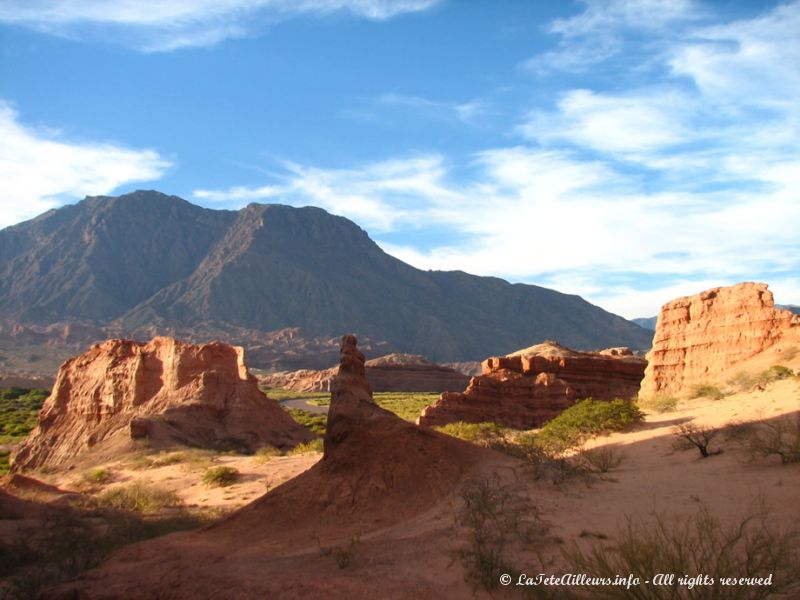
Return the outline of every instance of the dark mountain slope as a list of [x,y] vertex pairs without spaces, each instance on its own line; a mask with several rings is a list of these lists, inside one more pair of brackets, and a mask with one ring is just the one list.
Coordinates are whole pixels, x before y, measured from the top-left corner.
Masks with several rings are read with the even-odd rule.
[[[551,339],[582,350],[621,344],[644,350],[650,343],[650,333],[579,298],[543,288],[457,272],[425,272],[412,267],[384,253],[358,225],[317,208],[252,204],[236,213],[201,209],[178,199],[149,191],[116,198],[89,199],[79,204],[80,214],[65,220],[61,211],[75,211],[76,206],[49,213],[39,219],[61,218],[66,222],[47,237],[75,238],[75,231],[90,236],[88,245],[70,244],[59,261],[43,269],[49,249],[34,239],[6,243],[16,255],[6,267],[12,293],[4,291],[0,303],[2,315],[37,322],[82,318],[100,322],[117,319],[115,325],[123,331],[143,335],[156,329],[186,331],[266,331],[298,326],[310,335],[334,337],[350,331],[375,340],[386,340],[395,351],[422,353],[437,361],[478,359]],[[46,286],[60,302],[38,296],[23,310],[18,309],[19,295]],[[146,201],[160,206],[136,208],[136,203]],[[6,229],[0,233],[0,249],[5,243]],[[28,243],[28,250],[14,250]],[[18,270],[24,265],[29,276]]]
[[27,322],[44,323],[76,319],[102,324],[117,317],[171,283],[191,274],[206,255],[212,243],[221,238],[236,215],[232,212],[203,209],[178,198],[154,192],[137,192],[118,197],[89,197],[77,204],[48,212],[30,221],[0,231],[0,313],[4,318]]

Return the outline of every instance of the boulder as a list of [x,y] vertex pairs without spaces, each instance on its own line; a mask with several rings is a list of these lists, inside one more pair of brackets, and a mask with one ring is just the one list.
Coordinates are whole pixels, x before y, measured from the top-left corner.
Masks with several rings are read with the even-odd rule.
[[598,352],[578,352],[549,341],[504,356],[487,358],[482,364],[482,374],[471,379],[466,390],[460,393],[444,392],[435,404],[424,409],[418,421],[421,425],[436,426],[458,421],[475,422],[493,422],[513,428],[524,429],[538,427],[559,414],[578,400],[590,397],[598,400],[629,399],[637,394],[647,361],[625,348],[614,348]]

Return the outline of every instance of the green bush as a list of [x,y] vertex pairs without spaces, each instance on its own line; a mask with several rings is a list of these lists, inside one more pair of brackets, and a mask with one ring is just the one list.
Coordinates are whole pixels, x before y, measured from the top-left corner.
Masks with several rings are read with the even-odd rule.
[[631,424],[641,420],[643,415],[635,403],[619,399],[608,401],[598,401],[588,398],[577,403],[544,425],[535,436],[536,444],[556,454],[566,451],[579,445],[587,438],[604,433],[620,430]]
[[232,484],[237,481],[240,475],[239,471],[232,467],[222,466],[218,466],[207,469],[202,478],[204,483],[209,486],[224,487]]
[[96,499],[97,504],[102,507],[137,512],[154,512],[167,507],[181,506],[182,502],[174,492],[158,486],[138,481],[129,484],[107,490]]
[[662,395],[657,395],[647,399],[647,400],[641,403],[641,407],[647,410],[652,410],[658,413],[663,413],[672,411],[676,409],[679,403],[678,399],[674,396]]
[[296,455],[317,452],[322,453],[324,448],[324,443],[321,437],[307,442],[299,444],[289,451],[289,455]]
[[9,472],[10,464],[9,466],[10,451],[6,450],[0,450],[0,476],[7,474]]
[[441,426],[434,427],[435,429],[443,433],[466,441],[485,444],[489,442],[503,437],[507,428],[491,422],[474,423],[470,423],[458,421]]
[[725,395],[718,387],[707,383],[700,383],[693,386],[690,390],[689,397],[690,399],[703,398],[708,398],[714,400],[722,399]]
[[111,470],[99,468],[98,469],[94,469],[83,474],[82,479],[83,482],[90,485],[101,485],[109,482],[112,477]]
[[755,383],[759,385],[765,385],[779,380],[783,380],[791,377],[795,374],[791,369],[781,365],[773,365],[755,377]]

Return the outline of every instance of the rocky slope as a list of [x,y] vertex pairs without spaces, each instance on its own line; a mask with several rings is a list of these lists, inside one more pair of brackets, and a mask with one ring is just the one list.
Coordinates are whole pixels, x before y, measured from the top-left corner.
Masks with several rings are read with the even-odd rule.
[[[173,196],[142,191],[117,197],[93,197],[0,231],[0,328],[6,336],[18,324],[44,333],[44,341],[77,323],[84,327],[84,343],[111,336],[145,339],[164,334],[195,341],[223,338],[252,347],[263,345],[258,337],[285,328],[301,328],[305,339],[330,339],[355,330],[361,337],[388,343],[382,352],[423,353],[438,362],[472,360],[520,346],[531,340],[559,339],[573,347],[589,349],[621,344],[646,350],[650,342],[648,332],[577,297],[542,288],[456,272],[420,271],[386,254],[356,224],[317,208],[251,204],[237,212],[202,209]],[[258,354],[252,353],[253,366],[264,367]],[[2,352],[14,351],[11,343]]]
[[[365,366],[366,377],[374,391],[401,391],[438,392],[461,389],[467,384],[469,377],[451,368],[435,364],[421,356],[395,353],[366,361]],[[306,392],[330,391],[337,372],[336,368],[318,371],[304,370],[276,373],[262,377],[261,382],[269,387],[283,388]]]
[[720,374],[770,348],[781,346],[789,347],[800,344],[800,315],[775,307],[772,294],[765,283],[744,282],[733,286],[714,288],[695,295],[676,299],[664,305],[659,315],[652,349],[648,354],[648,364],[641,390],[642,397],[682,392],[692,384],[712,381]]
[[646,363],[644,359],[635,356],[626,348],[611,348],[598,353],[575,352],[554,342],[546,342],[516,352],[506,356],[489,358],[482,363],[483,374],[472,378],[464,393],[445,392],[434,405],[426,407],[418,420],[421,425],[435,426],[457,421],[476,422],[493,422],[513,428],[526,429],[540,426],[579,400],[590,397],[602,400],[621,398],[629,399],[638,392]]
[[16,449],[11,460],[13,470],[63,466],[87,455],[100,459],[131,448],[133,439],[146,438],[151,446],[176,442],[194,445],[235,444],[253,449],[267,444],[285,448],[310,439],[314,436],[295,422],[273,401],[260,392],[255,378],[247,371],[242,348],[216,342],[200,346],[182,343],[170,338],[156,338],[146,344],[125,340],[109,340],[64,363],[58,373],[55,384],[39,415],[37,427]]
[[[407,598],[414,587],[404,576],[390,593],[372,582],[368,590],[347,572],[335,567],[329,553],[350,551],[364,557],[388,544],[395,548],[409,536],[408,520],[420,517],[433,507],[454,500],[454,494],[471,475],[477,475],[481,466],[492,469],[510,462],[495,453],[427,429],[421,429],[376,406],[364,373],[364,359],[353,336],[343,337],[340,366],[333,388],[323,458],[312,468],[275,489],[218,524],[195,533],[171,535],[125,548],[99,568],[44,594],[43,598],[141,599],[159,597],[168,589],[170,598],[269,598],[366,597]],[[353,550],[354,539],[362,546]]]

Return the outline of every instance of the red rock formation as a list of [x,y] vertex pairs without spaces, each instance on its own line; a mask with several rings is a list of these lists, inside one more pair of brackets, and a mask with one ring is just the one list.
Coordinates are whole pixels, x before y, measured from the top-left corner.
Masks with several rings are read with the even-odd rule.
[[645,397],[663,393],[678,393],[689,385],[702,381],[713,381],[716,376],[735,365],[755,356],[779,343],[794,344],[800,343],[800,316],[789,311],[775,308],[772,294],[766,284],[746,282],[732,286],[714,288],[693,296],[679,298],[664,305],[659,315],[652,349],[648,354],[648,365],[640,394]]
[[12,458],[13,469],[29,469],[62,465],[88,449],[95,455],[118,453],[132,438],[147,437],[154,443],[186,443],[205,445],[227,442],[252,448],[268,444],[279,447],[287,447],[312,438],[312,434],[292,420],[277,404],[259,391],[256,379],[246,370],[243,349],[218,342],[202,345],[193,345],[162,337],[145,344],[128,340],[111,340],[95,345],[87,352],[65,362],[60,369],[52,392],[39,415],[37,427],[17,449]]
[[[366,377],[374,391],[400,391],[439,392],[462,389],[469,382],[469,377],[453,369],[435,364],[418,355],[400,354],[391,354],[364,362]],[[337,372],[336,367],[322,371],[304,370],[272,374],[261,378],[261,382],[270,387],[283,388],[306,392],[330,392]]]
[[508,459],[491,451],[407,422],[374,404],[364,369],[364,357],[356,346],[355,336],[343,337],[340,366],[333,387],[323,458],[312,468],[276,488],[214,526],[194,532],[165,536],[123,548],[101,567],[42,595],[44,599],[75,598],[142,600],[162,596],[166,588],[173,599],[205,598],[212,595],[228,598],[408,598],[409,584],[405,582],[403,596],[365,588],[355,595],[349,585],[343,586],[320,560],[320,547],[347,547],[356,537],[361,540],[358,556],[370,556],[370,543],[385,545],[407,538],[414,525],[404,526],[411,519],[424,519],[435,504],[456,502],[461,484],[473,477],[483,477],[513,463]]
[[547,342],[501,357],[491,357],[482,363],[483,374],[472,378],[464,393],[444,393],[434,405],[426,407],[418,420],[421,425],[441,425],[455,421],[478,422],[493,422],[513,428],[526,429],[540,426],[573,404],[577,400],[589,397],[596,399],[630,398],[637,393],[646,363],[644,359],[635,356],[626,348],[613,348],[597,353],[577,352],[563,347],[554,342]]

